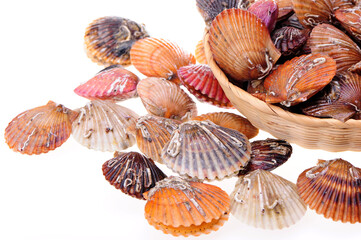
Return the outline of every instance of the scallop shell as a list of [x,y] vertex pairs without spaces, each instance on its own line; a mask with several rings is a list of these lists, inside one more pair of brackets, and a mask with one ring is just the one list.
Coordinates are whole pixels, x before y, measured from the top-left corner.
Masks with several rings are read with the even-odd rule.
[[183,84],[199,101],[209,103],[216,106],[226,108],[232,108],[233,106],[228,99],[209,66],[204,64],[198,64],[194,65],[190,65],[182,67],[177,70],[179,78]]
[[250,12],[239,9],[228,9],[219,14],[214,20],[209,31],[209,45],[215,61],[224,71],[237,81],[246,81],[256,79],[260,79],[268,74],[271,70],[274,64],[281,55],[274,45],[271,39],[267,28],[260,19]]
[[36,154],[46,153],[60,146],[70,137],[72,122],[77,117],[77,113],[67,108],[60,104],[57,104],[52,101],[50,101],[45,105],[28,110],[18,115],[10,122],[5,130],[5,140],[9,147],[15,151],[20,153],[29,155]]
[[146,115],[138,119],[136,125],[136,139],[139,150],[149,157],[158,162],[163,163],[161,156],[161,152],[164,146],[170,139],[171,135],[178,127],[181,122],[176,120],[169,119],[151,115]]
[[152,159],[148,158],[141,154],[136,152],[130,152],[128,153],[122,153],[115,157],[105,162],[102,166],[102,170],[106,180],[117,189],[119,189],[126,194],[139,199],[146,199],[143,197],[143,193],[148,191],[154,187],[157,182],[167,177],[155,164]]
[[116,64],[125,65],[130,65],[130,50],[133,44],[138,40],[149,36],[143,26],[131,20],[125,18],[108,16],[96,19],[87,27],[84,38],[85,42],[86,52],[89,58],[100,65],[105,65],[107,66]]
[[288,56],[294,54],[296,54],[304,45],[307,41],[308,40],[309,30],[307,29],[303,30],[293,27],[286,26],[279,29],[276,29],[272,34],[272,40],[274,43],[277,49],[281,52],[283,56]]
[[334,221],[351,222],[349,223],[361,222],[361,200],[360,196],[361,190],[361,169],[355,167],[347,161],[340,159],[336,159],[328,161],[319,161],[318,165],[302,172],[298,178],[297,183],[298,190],[302,199],[306,202],[310,208],[316,211],[316,213],[324,215],[325,218],[330,218]]
[[275,27],[278,16],[278,7],[276,3],[272,0],[258,0],[249,7],[248,11],[254,14],[259,18],[262,20],[262,21],[266,26],[270,34],[272,32]]
[[340,9],[335,12],[335,17],[348,32],[359,41],[361,41],[361,11],[360,7],[354,7],[356,8]]
[[137,70],[143,74],[149,77],[159,77],[178,82],[177,71],[180,67],[185,66],[196,63],[195,57],[190,53],[187,52],[175,43],[168,40],[156,38],[147,38],[138,41],[134,44],[130,52],[131,59],[132,63]]
[[192,120],[181,124],[178,129],[174,131],[169,142],[164,147],[162,151],[162,157],[165,164],[174,171],[182,175],[186,175],[192,178],[205,179],[211,180],[224,178],[232,175],[237,172],[242,168],[246,166],[250,158],[251,147],[247,138],[241,133],[235,130],[219,126],[209,121],[196,121]]
[[126,129],[131,125],[135,125],[136,120],[139,116],[131,110],[125,107],[121,106],[109,101],[102,101],[94,100],[77,110],[80,113],[78,117],[73,123],[73,131],[72,133],[75,140],[88,148],[103,151],[117,151],[125,149],[135,144],[135,134],[127,131]]
[[333,0],[292,0],[293,4],[293,8],[300,22],[304,27],[309,28],[315,27],[317,25],[321,23],[330,22],[331,22],[331,18],[333,10],[333,6],[332,2]]
[[330,82],[336,73],[336,63],[332,58],[321,54],[309,54],[296,57],[280,66],[267,77],[264,82],[264,86],[267,91],[266,102],[273,103],[280,103],[286,106],[290,106],[305,101],[319,91]]
[[197,43],[195,51],[195,57],[197,62],[201,64],[207,64],[207,60],[206,59],[204,45],[203,40],[201,40]]
[[269,229],[281,229],[293,225],[303,217],[307,208],[305,204],[298,194],[296,185],[285,179],[268,171],[258,169],[249,173],[249,174],[239,177],[234,190],[231,195],[231,214],[244,223],[258,228]]
[[254,127],[247,119],[239,115],[233,113],[227,112],[213,112],[215,113],[211,113],[203,114],[193,118],[192,120],[202,121],[207,120],[209,120],[215,124],[219,126],[236,130],[242,133],[249,139],[250,139],[256,136],[259,132],[258,128]]
[[147,78],[140,81],[137,87],[137,92],[143,103],[148,113],[158,116],[168,118],[179,120],[186,120],[197,115],[197,111],[196,104],[177,84],[170,82],[160,78]]
[[337,67],[337,71],[340,72],[348,70],[352,66],[357,63],[361,61],[361,51],[357,44],[350,39],[347,35],[340,30],[333,26],[328,24],[322,24],[315,27],[312,31],[309,40],[309,44],[313,53],[321,53],[326,54],[331,57],[336,61]]
[[101,71],[92,78],[86,82],[78,86],[74,91],[77,95],[93,100],[97,99],[102,100],[112,99],[113,100],[120,101],[128,99],[137,96],[136,87],[140,79],[132,72],[122,68],[120,65],[113,65],[106,68]]
[[154,188],[148,192],[146,197],[147,201],[145,208],[145,216],[150,225],[162,230],[166,233],[170,233],[176,236],[200,235],[202,233],[208,233],[212,230],[216,230],[228,219],[229,206],[230,200],[228,194],[218,187],[204,183],[188,181],[179,177],[171,176],[158,182]]
[[278,9],[278,20],[284,19],[285,18],[290,15],[293,11],[293,7],[292,0],[276,0],[275,2],[277,3]]

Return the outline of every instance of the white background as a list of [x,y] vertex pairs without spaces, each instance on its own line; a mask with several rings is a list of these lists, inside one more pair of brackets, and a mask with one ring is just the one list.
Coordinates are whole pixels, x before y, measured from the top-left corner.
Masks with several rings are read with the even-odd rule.
[[[128,18],[145,24],[151,36],[167,38],[176,42],[192,53],[197,43],[203,36],[204,23],[195,6],[195,0],[167,0],[67,1],[26,1],[3,1],[0,8],[1,102],[0,130],[4,130],[13,117],[25,110],[46,104],[49,99],[73,109],[83,106],[87,101],[73,93],[73,89],[90,78],[103,68],[88,59],[84,51],[83,38],[86,26],[97,18],[105,16],[119,16]],[[113,187],[103,177],[101,167],[104,162],[112,157],[113,153],[99,152],[85,148],[70,138],[63,146],[47,154],[28,156],[11,151],[2,138],[0,145],[0,239],[129,239],[171,239],[172,235],[166,235],[150,226],[144,218],[144,208],[145,202],[129,197]],[[203,235],[197,239],[325,239],[359,239],[361,231],[360,224],[345,224],[327,219],[309,209],[301,221],[287,229],[273,231],[254,228],[241,223],[232,216],[221,229],[208,235]],[[291,181],[296,182],[298,175],[305,169],[315,165],[318,159],[331,159],[341,157],[360,167],[360,153],[354,152],[332,153],[323,151],[307,150],[294,145],[294,151],[291,159],[274,172]],[[138,98],[121,103],[142,115],[147,113]],[[214,183],[230,193],[234,186],[236,179],[233,178]],[[205,104],[197,103],[200,113],[222,110]],[[271,136],[263,131],[254,139],[264,139]],[[173,174],[164,166],[159,166],[168,174]]]

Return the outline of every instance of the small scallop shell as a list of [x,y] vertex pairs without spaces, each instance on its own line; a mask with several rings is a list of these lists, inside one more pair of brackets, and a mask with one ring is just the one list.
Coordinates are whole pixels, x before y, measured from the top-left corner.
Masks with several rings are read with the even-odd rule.
[[195,57],[190,53],[187,52],[175,43],[168,40],[155,38],[147,38],[138,41],[134,44],[130,52],[131,59],[132,63],[137,70],[143,74],[149,77],[159,77],[178,82],[177,71],[180,67],[185,66],[196,63]]
[[129,109],[109,101],[102,101],[94,100],[86,104],[86,106],[76,110],[80,113],[78,117],[73,123],[73,131],[72,133],[75,140],[88,148],[103,151],[117,151],[125,149],[135,144],[135,134],[127,131],[126,129],[131,125],[135,125],[136,120],[139,116],[136,113]]
[[195,57],[197,62],[201,64],[207,64],[207,60],[206,59],[204,45],[203,40],[201,40],[197,43],[195,51]]
[[146,155],[159,163],[163,163],[161,156],[161,152],[164,146],[170,139],[171,135],[178,127],[181,122],[179,121],[160,117],[152,115],[141,116],[138,120],[135,127],[136,129],[136,139],[138,148]]
[[180,177],[171,176],[158,182],[154,188],[149,191],[146,195],[147,202],[145,206],[145,216],[150,224],[166,233],[169,233],[175,236],[187,236],[192,235],[197,236],[203,233],[207,234],[218,229],[228,218],[230,200],[228,194],[216,186],[198,182],[188,181]]
[[164,147],[162,151],[162,157],[165,164],[174,171],[182,175],[186,175],[192,178],[205,179],[212,180],[217,179],[219,180],[234,174],[247,165],[250,158],[251,146],[247,138],[241,133],[235,130],[219,126],[209,121],[189,121],[181,124],[178,129],[174,131],[169,142]]
[[62,145],[70,136],[72,123],[77,116],[77,113],[67,108],[60,104],[57,104],[50,100],[46,105],[34,108],[26,111],[18,115],[10,122],[5,130],[5,140],[9,147],[15,151],[28,155],[46,153]]
[[337,19],[346,30],[347,31],[354,37],[359,41],[361,41],[361,10],[359,6],[358,8],[354,7],[356,8],[340,9],[335,12],[335,16]]
[[265,76],[271,71],[273,64],[277,61],[281,54],[274,45],[271,39],[267,28],[260,19],[250,12],[239,9],[228,9],[219,14],[214,20],[209,31],[209,45],[215,61],[224,71],[237,81],[247,81],[261,78]]
[[155,164],[152,159],[146,157],[139,153],[135,152],[131,152],[127,153],[121,153],[117,156],[105,162],[102,166],[103,175],[104,175],[107,181],[117,189],[119,189],[126,194],[139,199],[146,199],[143,197],[143,193],[148,191],[154,187],[157,182],[167,177]]
[[136,87],[140,79],[133,73],[123,68],[119,65],[113,65],[106,68],[101,71],[92,78],[83,84],[80,85],[73,91],[80,96],[93,100],[97,99],[102,100],[112,99],[113,100],[120,101],[128,99],[137,96]]
[[158,116],[168,118],[179,120],[186,120],[191,118],[197,115],[197,111],[196,104],[177,84],[171,82],[164,79],[151,77],[152,78],[147,78],[140,81],[137,87],[137,92],[143,103],[148,113]]
[[307,28],[311,28],[321,23],[330,22],[331,20],[331,16],[333,11],[333,7],[331,2],[332,0],[292,0],[293,4],[293,8],[300,22],[303,26]]
[[332,218],[333,221],[338,221],[354,223],[361,222],[361,200],[360,196],[361,190],[361,169],[355,167],[347,161],[340,159],[336,159],[328,161],[319,161],[318,165],[302,172],[298,178],[297,183],[298,190],[302,199],[306,202],[310,208],[316,211],[316,213],[324,215],[325,218]]
[[118,17],[103,17],[93,21],[87,28],[85,34],[85,45],[87,54],[90,59],[98,64],[107,66],[116,64],[125,65],[130,65],[130,50],[133,44],[138,40],[149,36],[143,26],[129,19]]
[[254,14],[259,18],[262,20],[262,21],[266,26],[270,34],[272,32],[275,27],[278,16],[278,7],[276,3],[272,0],[258,0],[249,7],[248,11]]
[[199,101],[209,103],[216,106],[226,108],[233,108],[233,106],[228,99],[218,81],[214,75],[211,69],[208,65],[202,64],[197,64],[195,65],[190,65],[182,67],[178,69],[178,74],[179,78],[183,84]]
[[231,214],[243,223],[259,228],[268,229],[281,229],[293,225],[303,217],[307,209],[306,205],[298,195],[297,188],[295,184],[283,178],[268,171],[258,169],[258,170],[250,172],[249,174],[239,177],[234,190],[231,195]]
[[209,120],[219,126],[236,130],[242,133],[249,139],[250,139],[258,135],[259,131],[258,128],[254,127],[247,119],[239,115],[233,113],[227,112],[213,112],[215,113],[211,113],[203,114],[193,118],[192,120],[202,121],[207,120]]
[[293,7],[292,0],[276,0],[275,2],[277,3],[278,9],[278,20],[280,20],[288,17],[293,11]]
[[310,31],[307,29],[303,30],[293,27],[286,26],[279,29],[276,29],[272,34],[272,40],[274,43],[277,49],[281,52],[283,56],[288,56],[294,54],[296,54],[304,45],[307,42],[309,33]]

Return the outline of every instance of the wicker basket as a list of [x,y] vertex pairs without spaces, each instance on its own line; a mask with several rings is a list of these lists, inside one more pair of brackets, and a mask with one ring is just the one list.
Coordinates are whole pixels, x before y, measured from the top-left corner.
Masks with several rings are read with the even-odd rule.
[[289,112],[284,110],[279,107],[269,104],[254,97],[250,94],[229,82],[227,77],[214,61],[208,42],[208,34],[206,33],[204,37],[205,52],[208,63],[226,94],[237,110],[250,120],[253,125],[271,134],[276,138],[283,139],[309,149],[320,149],[334,152],[351,150],[352,151],[361,151],[361,120],[356,120],[350,119],[344,123],[335,119],[322,119]]

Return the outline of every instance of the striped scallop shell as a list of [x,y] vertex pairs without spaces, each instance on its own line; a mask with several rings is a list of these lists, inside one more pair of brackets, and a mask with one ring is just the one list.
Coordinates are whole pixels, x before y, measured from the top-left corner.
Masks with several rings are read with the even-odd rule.
[[198,41],[197,46],[196,44],[195,55],[196,61],[200,64],[207,64],[207,61],[205,53],[204,45],[203,40],[199,40],[201,41]]
[[321,23],[330,22],[333,10],[333,6],[332,2],[333,0],[292,0],[293,4],[293,8],[300,22],[304,27],[309,28],[315,27],[317,25]]
[[335,12],[335,16],[336,18],[346,30],[348,32],[359,41],[361,41],[361,8],[359,7],[354,7],[356,8],[340,9]]
[[312,53],[321,53],[326,54],[331,57],[336,61],[337,67],[338,72],[346,71],[352,66],[357,63],[361,61],[361,50],[356,43],[349,38],[345,33],[333,26],[328,24],[322,24],[315,27],[312,31],[309,39],[309,43]]
[[216,106],[226,108],[232,108],[233,106],[228,99],[218,81],[214,75],[211,69],[208,65],[202,64],[198,64],[194,65],[190,65],[182,67],[177,70],[179,78],[183,84],[199,101],[209,103]]
[[168,40],[156,38],[149,37],[138,41],[134,44],[130,52],[131,59],[132,63],[137,70],[146,76],[151,77],[159,77],[174,81],[176,82],[179,81],[177,75],[177,71],[180,67],[185,66],[196,63],[195,57],[190,53],[187,52],[183,49],[177,44]]
[[123,68],[119,65],[113,65],[104,69],[98,73],[92,78],[79,86],[73,91],[80,96],[93,100],[97,99],[101,100],[105,100],[110,99],[118,101],[125,100],[137,96],[136,87],[139,81],[139,79],[135,74],[130,71]]
[[62,145],[71,135],[71,131],[72,123],[77,116],[77,113],[67,108],[60,104],[57,104],[52,101],[50,101],[45,105],[28,110],[18,115],[10,122],[5,130],[5,140],[9,147],[15,151],[28,155],[46,153]]
[[138,85],[137,90],[138,94],[142,101],[148,113],[158,116],[168,118],[179,120],[186,120],[191,118],[197,115],[197,110],[196,103],[176,84],[164,79],[151,77],[141,80]]
[[171,135],[178,127],[181,122],[179,121],[160,117],[152,115],[141,116],[138,120],[135,127],[136,129],[136,139],[138,148],[146,155],[159,163],[163,163],[161,156],[161,152],[164,146],[170,139]]
[[253,171],[246,175],[240,176],[237,182],[234,190],[231,195],[231,213],[239,220],[243,223],[250,225],[257,228],[270,229],[281,229],[293,225],[303,217],[307,209],[306,205],[298,195],[297,188],[295,184],[283,178],[268,171],[263,170],[259,170]]
[[73,130],[72,134],[76,141],[88,148],[103,151],[117,151],[125,149],[135,144],[135,134],[126,130],[131,125],[135,125],[136,120],[139,116],[131,110],[125,107],[121,106],[109,101],[103,101],[93,100],[85,105],[85,106],[77,110],[80,113],[78,117],[73,123]]
[[289,16],[293,11],[293,7],[292,0],[275,0],[276,4],[277,2],[278,10],[278,20],[283,19]]
[[251,148],[249,141],[243,134],[235,130],[219,126],[209,121],[189,121],[181,124],[178,129],[174,131],[169,142],[164,147],[162,151],[162,157],[165,164],[171,169],[179,174],[188,176],[192,178],[212,180],[217,179],[219,180],[236,173],[241,169],[246,166],[250,158]]
[[219,187],[199,182],[188,181],[180,177],[171,176],[158,182],[154,188],[149,191],[146,195],[147,202],[145,206],[145,216],[149,223],[158,229],[176,236],[186,236],[193,235],[197,236],[203,233],[208,233],[213,230],[217,230],[228,218],[230,203],[229,195]]
[[119,189],[126,194],[139,199],[145,199],[143,193],[148,191],[154,187],[157,182],[167,177],[155,164],[152,159],[148,158],[141,154],[136,152],[131,152],[127,153],[121,153],[117,156],[105,162],[102,166],[102,170],[106,180],[117,189]]
[[87,27],[84,38],[85,42],[86,53],[91,60],[101,65],[105,65],[107,66],[116,64],[125,65],[130,65],[130,50],[133,44],[138,40],[149,36],[143,26],[131,20],[125,18],[108,16],[96,19]]
[[304,46],[307,41],[309,36],[310,30],[306,29],[302,30],[297,28],[288,26],[284,26],[284,27],[277,29],[276,30],[272,32],[272,40],[274,43],[277,49],[281,52],[283,56],[288,56],[294,54],[295,54]]
[[213,113],[209,113],[200,115],[193,118],[192,120],[202,121],[207,120],[209,120],[219,126],[236,130],[242,133],[249,139],[250,139],[256,136],[259,132],[258,128],[254,127],[247,119],[239,115],[233,113],[227,112],[215,112]]
[[347,161],[340,159],[333,159],[335,160],[326,161],[320,160],[317,166],[303,171],[298,178],[297,183],[298,190],[301,197],[311,209],[315,210],[317,214],[322,214],[326,218],[330,218],[334,221],[350,222],[351,223],[361,222],[361,169],[355,167]]
[[259,79],[265,76],[272,70],[273,64],[277,61],[281,54],[274,45],[271,39],[267,28],[258,17],[247,11],[239,9],[228,9],[219,14],[214,20],[209,31],[209,45],[215,61],[229,76],[238,81],[247,81],[255,79]]

